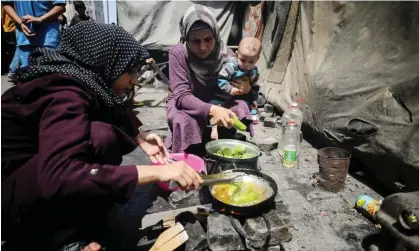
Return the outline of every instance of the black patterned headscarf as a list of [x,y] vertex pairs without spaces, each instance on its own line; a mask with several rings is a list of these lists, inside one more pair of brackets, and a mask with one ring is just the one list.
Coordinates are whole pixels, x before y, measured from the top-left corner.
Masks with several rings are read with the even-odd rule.
[[[201,84],[206,85],[210,83],[214,83],[218,76],[218,74],[222,67],[229,57],[228,52],[228,48],[221,39],[220,32],[218,25],[210,10],[206,7],[198,4],[196,4],[188,8],[186,12],[180,21],[181,42],[186,44],[186,47],[188,55],[188,62],[196,78]],[[205,23],[213,32],[215,39],[215,46],[212,52],[207,58],[203,59],[197,56],[189,49],[188,38],[189,33],[196,22]]]
[[147,51],[126,31],[118,26],[88,22],[81,22],[65,30],[59,48],[55,51],[49,49],[41,48],[36,49],[31,55],[29,68],[22,75],[20,81],[27,81],[45,75],[57,73],[73,76],[92,90],[102,104],[110,110],[114,116],[119,116],[124,115],[125,109],[123,100],[112,89],[112,85],[117,78],[129,69],[135,68],[144,63],[150,57]]

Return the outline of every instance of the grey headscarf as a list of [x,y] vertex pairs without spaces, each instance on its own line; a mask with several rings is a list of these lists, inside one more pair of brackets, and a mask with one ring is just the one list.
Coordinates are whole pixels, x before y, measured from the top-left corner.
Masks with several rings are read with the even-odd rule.
[[[204,6],[196,4],[188,8],[186,12],[180,21],[181,42],[186,44],[186,47],[188,55],[188,62],[198,81],[204,85],[210,84],[214,84],[223,65],[229,59],[228,48],[221,39],[218,24],[212,15],[211,10]],[[212,52],[207,58],[203,59],[195,55],[189,48],[188,40],[187,38],[191,28],[198,21],[204,22],[206,24],[211,28],[215,38],[215,46]]]

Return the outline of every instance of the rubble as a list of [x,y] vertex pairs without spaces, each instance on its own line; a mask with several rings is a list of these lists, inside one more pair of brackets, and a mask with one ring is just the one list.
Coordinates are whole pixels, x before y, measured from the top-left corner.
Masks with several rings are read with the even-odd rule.
[[278,146],[278,140],[273,137],[266,137],[268,138],[264,138],[260,144],[257,146],[259,147],[261,151],[268,152],[273,150],[277,148]]
[[234,228],[231,223],[229,217],[221,214],[211,214],[207,220],[208,224],[207,229],[207,236],[210,250],[214,251],[237,250],[245,250],[245,246],[242,241],[239,235]]
[[273,116],[275,114],[271,113],[268,113],[264,111],[262,111],[259,115],[259,121],[262,122],[267,118],[269,118]]
[[207,250],[208,246],[207,237],[206,233],[204,229],[201,225],[199,221],[196,220],[195,222],[191,223],[187,223],[184,228],[187,233],[189,237],[188,241],[185,244],[185,251],[192,251]]
[[[274,246],[268,247],[267,251],[282,251],[285,249],[280,245],[276,245],[278,246]],[[303,248],[305,247],[300,247]]]
[[274,246],[279,245],[282,243],[291,241],[292,237],[291,233],[289,231],[287,223],[283,219],[276,210],[272,210],[266,214],[268,222],[269,222],[271,227],[271,231],[270,235],[269,242],[265,244],[265,242],[267,235],[267,227],[265,221],[262,217],[250,218],[245,220],[243,227],[247,234],[255,240],[247,240],[246,243],[249,247],[247,248],[259,249],[265,246]]
[[146,212],[152,214],[150,213],[155,213],[160,212],[174,210],[175,208],[163,198],[159,196],[158,196],[154,202],[153,200],[152,206],[149,208],[148,208]]
[[265,118],[264,121],[263,125],[266,127],[273,128],[277,127],[276,126],[276,123],[278,119],[278,117],[267,117],[269,118]]
[[269,104],[265,104],[264,109],[265,112],[268,113],[272,113],[272,115],[275,111],[275,109],[273,105]]
[[169,202],[173,207],[177,208],[181,208],[195,206],[202,204],[200,203],[199,192],[197,191],[192,191],[188,192],[182,191],[175,191],[170,194],[169,198]]

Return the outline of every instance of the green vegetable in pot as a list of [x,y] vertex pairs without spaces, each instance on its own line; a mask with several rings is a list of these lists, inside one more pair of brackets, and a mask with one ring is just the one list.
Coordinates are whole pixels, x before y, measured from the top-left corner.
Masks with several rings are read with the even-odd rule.
[[228,158],[243,159],[254,157],[246,153],[246,149],[245,146],[239,145],[240,146],[236,146],[233,150],[229,148],[225,147],[218,150],[215,154],[216,155],[222,157]]
[[230,205],[241,206],[245,206],[259,203],[267,198],[265,189],[256,183],[252,182],[235,182],[237,183],[223,184],[219,184],[213,186],[212,193],[218,200]]
[[254,192],[250,191],[249,193],[243,193],[235,194],[232,196],[232,200],[234,204],[238,205],[242,204],[246,204],[251,203],[257,200],[258,198],[258,194]]
[[224,156],[233,156],[233,151],[229,148],[224,148],[221,150],[221,154]]
[[235,193],[238,188],[237,186],[231,185],[233,186],[228,186],[226,189],[228,195],[231,196]]
[[246,150],[245,146],[240,145],[236,147],[232,150],[232,155],[234,156],[246,154]]
[[233,127],[237,129],[242,131],[246,131],[247,128],[246,125],[243,124],[237,117],[233,117],[232,119],[233,123]]

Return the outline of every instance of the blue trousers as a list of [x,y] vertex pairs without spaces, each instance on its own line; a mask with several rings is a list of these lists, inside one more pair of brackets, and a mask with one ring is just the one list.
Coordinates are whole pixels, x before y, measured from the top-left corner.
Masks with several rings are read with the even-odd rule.
[[[16,46],[15,53],[11,63],[9,67],[9,73],[16,73],[20,66],[20,50],[18,46]],[[17,29],[15,29],[16,41],[17,41],[19,36],[20,36],[21,31],[20,31]]]
[[[19,56],[21,64],[21,68],[27,68],[29,65],[29,57],[32,52],[39,47],[29,45],[26,45],[22,46],[18,46],[19,54]],[[54,50],[58,47],[54,46],[44,46],[44,48],[48,48],[52,50]]]

